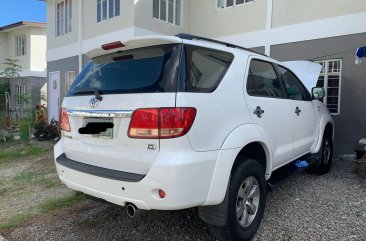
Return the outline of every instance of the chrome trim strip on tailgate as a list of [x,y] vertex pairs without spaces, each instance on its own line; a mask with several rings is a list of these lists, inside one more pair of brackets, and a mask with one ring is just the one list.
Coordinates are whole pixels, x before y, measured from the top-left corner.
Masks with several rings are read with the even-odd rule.
[[130,182],[138,182],[142,180],[145,176],[146,175],[130,173],[114,170],[104,168],[86,164],[72,160],[66,157],[67,156],[63,153],[58,157],[56,159],[57,163],[68,168],[84,173],[89,174],[100,177],[114,180]]
[[118,111],[114,110],[67,110],[67,112],[69,116],[82,117],[103,117],[126,118],[130,118],[132,115],[133,111],[131,110],[122,110]]

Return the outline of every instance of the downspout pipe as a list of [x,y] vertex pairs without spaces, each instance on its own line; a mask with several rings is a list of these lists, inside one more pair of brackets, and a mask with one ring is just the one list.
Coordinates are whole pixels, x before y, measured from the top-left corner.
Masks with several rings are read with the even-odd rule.
[[79,22],[78,20],[79,26],[78,25],[79,31],[78,37],[79,49],[79,53],[78,57],[79,63],[79,73],[80,73],[83,67],[82,58],[83,53],[82,52],[82,47],[83,31],[82,27],[83,25],[83,16],[82,5],[83,7],[82,1],[84,0],[79,0]]
[[[266,29],[267,33],[271,30],[272,26],[273,10],[273,0],[267,0],[267,14]],[[271,54],[271,48],[270,44],[266,43],[265,46],[265,54],[268,56],[272,55]]]

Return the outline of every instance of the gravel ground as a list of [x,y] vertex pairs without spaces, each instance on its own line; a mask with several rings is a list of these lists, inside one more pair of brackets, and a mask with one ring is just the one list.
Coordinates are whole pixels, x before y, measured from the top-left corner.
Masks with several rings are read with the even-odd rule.
[[[268,195],[267,204],[264,218],[256,236],[253,240],[315,240],[366,241],[366,180],[358,178],[355,174],[351,173],[351,167],[352,161],[348,158],[336,160],[330,173],[323,176],[318,176],[305,173],[294,177],[282,186]],[[74,240],[130,240],[215,240],[210,234],[206,225],[198,217],[195,209],[168,212],[154,211],[146,212],[133,219],[127,217],[124,208],[109,204],[103,204],[92,201],[86,201],[72,208],[60,210],[50,213],[28,223],[21,227],[4,234],[9,241],[18,240],[48,240],[52,241],[65,240],[69,241]]]

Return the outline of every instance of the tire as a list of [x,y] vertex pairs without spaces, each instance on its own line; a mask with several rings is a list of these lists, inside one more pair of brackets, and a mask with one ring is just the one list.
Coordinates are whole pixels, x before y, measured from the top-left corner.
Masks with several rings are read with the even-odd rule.
[[318,154],[320,157],[320,163],[315,165],[311,168],[311,172],[316,174],[321,175],[328,173],[331,167],[333,155],[333,144],[332,135],[330,131],[326,130],[323,137],[321,149],[320,149]]
[[250,240],[255,234],[259,226],[262,219],[265,207],[265,202],[267,193],[265,175],[264,177],[265,172],[257,161],[249,158],[243,158],[240,165],[233,171],[227,193],[228,197],[227,214],[227,220],[226,225],[222,227],[210,226],[210,230],[213,235],[220,240],[233,241],[239,240],[242,241]]

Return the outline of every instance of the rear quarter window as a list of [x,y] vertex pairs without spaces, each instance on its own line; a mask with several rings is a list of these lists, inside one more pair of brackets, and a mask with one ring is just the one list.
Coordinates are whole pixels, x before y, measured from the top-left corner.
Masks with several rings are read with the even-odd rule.
[[185,67],[183,80],[182,82],[181,91],[186,92],[197,92],[206,93],[213,92],[218,86],[225,75],[231,64],[234,58],[234,55],[230,53],[206,48],[196,46],[186,45],[184,47],[184,53],[182,63]]

